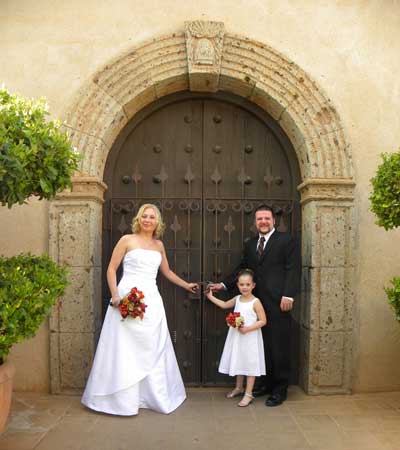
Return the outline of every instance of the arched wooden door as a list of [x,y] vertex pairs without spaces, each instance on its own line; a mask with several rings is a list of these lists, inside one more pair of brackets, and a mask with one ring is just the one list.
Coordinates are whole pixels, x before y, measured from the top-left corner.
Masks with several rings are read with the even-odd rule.
[[[221,95],[204,96],[185,93],[161,100],[145,109],[123,130],[111,152],[106,165],[105,181],[108,186],[104,208],[103,247],[103,304],[108,304],[109,294],[105,279],[105,271],[114,245],[124,233],[129,233],[131,220],[140,205],[148,202],[158,204],[168,227],[163,238],[171,268],[179,275],[192,281],[205,283],[210,280],[220,280],[233,269],[240,259],[243,242],[252,236],[254,208],[261,203],[272,204],[277,214],[278,229],[288,231],[300,238],[300,217],[299,196],[295,187],[299,184],[299,173],[297,161],[290,143],[273,119],[253,105],[237,97]],[[227,383],[229,378],[218,373],[217,369],[227,330],[224,318],[226,312],[218,309],[202,295],[190,295],[160,277],[159,286],[164,300],[170,332],[183,378],[188,385],[219,385]],[[297,301],[294,313],[293,348],[293,383],[297,382],[299,328],[297,319],[299,306]]]

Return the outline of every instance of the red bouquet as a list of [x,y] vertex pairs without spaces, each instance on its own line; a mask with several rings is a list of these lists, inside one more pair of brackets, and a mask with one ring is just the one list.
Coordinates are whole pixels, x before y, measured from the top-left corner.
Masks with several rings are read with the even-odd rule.
[[238,328],[242,327],[244,323],[244,319],[240,314],[239,312],[230,312],[226,317],[226,321],[227,325],[234,328]]
[[144,302],[144,293],[135,287],[130,290],[130,292],[122,298],[118,307],[122,317],[124,320],[127,316],[131,316],[134,319],[138,317],[142,320],[147,306]]

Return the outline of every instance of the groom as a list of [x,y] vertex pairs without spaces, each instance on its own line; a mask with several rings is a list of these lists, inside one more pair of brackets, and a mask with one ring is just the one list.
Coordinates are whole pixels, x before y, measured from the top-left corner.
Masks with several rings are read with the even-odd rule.
[[294,296],[298,293],[300,268],[298,252],[294,241],[289,234],[280,232],[275,229],[275,219],[273,211],[269,206],[263,205],[257,208],[255,212],[255,226],[259,234],[245,244],[242,260],[236,270],[220,283],[212,283],[207,287],[215,292],[224,289],[233,290],[236,285],[236,275],[240,269],[249,268],[254,271],[256,283],[254,294],[261,300],[267,315],[267,325],[262,328],[265,353],[266,369],[267,375],[260,378],[253,393],[256,397],[269,394],[265,404],[270,407],[277,406],[286,400],[290,371],[290,333],[291,317],[290,312],[293,306]]

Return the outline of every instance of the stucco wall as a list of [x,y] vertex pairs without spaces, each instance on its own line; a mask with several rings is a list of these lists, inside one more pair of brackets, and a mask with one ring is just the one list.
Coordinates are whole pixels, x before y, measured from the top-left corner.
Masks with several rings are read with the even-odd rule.
[[[46,96],[53,116],[59,116],[76,91],[95,71],[122,52],[148,39],[183,29],[184,21],[197,19],[223,21],[228,32],[237,33],[268,44],[303,68],[319,85],[333,102],[341,118],[352,149],[356,182],[356,210],[358,225],[356,295],[354,350],[354,391],[400,389],[400,372],[399,357],[400,327],[386,303],[382,286],[392,276],[400,273],[398,253],[400,232],[386,232],[374,225],[374,218],[368,210],[369,180],[373,175],[381,152],[397,150],[400,139],[400,119],[396,113],[400,103],[399,60],[400,40],[400,3],[394,0],[376,1],[352,0],[342,1],[296,0],[283,2],[278,0],[212,1],[174,1],[155,0],[148,2],[122,0],[111,3],[105,1],[3,0],[0,5],[0,78],[10,90],[34,97]],[[22,251],[46,251],[48,247],[47,204],[35,202],[10,210],[0,207],[0,252],[8,255]],[[48,332],[45,324],[36,338],[15,348],[11,356],[18,368],[16,388],[46,390],[48,386]]]

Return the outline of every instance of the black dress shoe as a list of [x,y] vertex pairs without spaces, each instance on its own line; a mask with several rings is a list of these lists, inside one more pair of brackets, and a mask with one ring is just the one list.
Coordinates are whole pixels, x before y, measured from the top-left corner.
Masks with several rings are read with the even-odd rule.
[[258,386],[260,387],[255,387],[253,390],[253,394],[252,392],[253,397],[261,397],[266,395],[270,393],[270,392],[267,387],[263,386]]
[[265,403],[265,405],[269,407],[273,407],[281,405],[286,399],[286,397],[279,394],[273,394],[269,396]]

